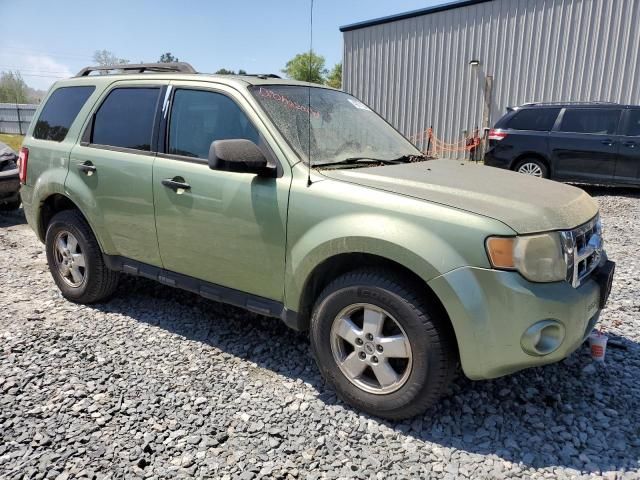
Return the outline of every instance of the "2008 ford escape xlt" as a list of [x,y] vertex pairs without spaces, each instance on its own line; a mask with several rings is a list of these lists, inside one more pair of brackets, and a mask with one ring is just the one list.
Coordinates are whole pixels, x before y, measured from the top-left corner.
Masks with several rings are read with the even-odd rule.
[[52,276],[66,299],[81,303],[101,302],[114,292],[120,273],[139,275],[282,320],[295,329],[310,331],[311,347],[322,374],[343,399],[365,411],[391,420],[419,414],[443,394],[458,363],[470,379],[487,379],[560,360],[575,350],[590,333],[607,299],[614,270],[602,247],[602,229],[596,204],[582,189],[487,167],[445,160],[425,161],[420,151],[359,100],[338,90],[265,76],[221,76],[196,74],[188,64],[122,66],[117,74],[94,75],[96,69],[86,68],[74,78],[57,82],[39,108],[20,153],[21,196],[29,224],[44,243]]

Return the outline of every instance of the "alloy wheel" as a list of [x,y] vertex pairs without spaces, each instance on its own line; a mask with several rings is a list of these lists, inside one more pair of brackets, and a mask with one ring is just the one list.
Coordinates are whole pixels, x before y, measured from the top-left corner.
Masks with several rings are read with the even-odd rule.
[[366,392],[377,394],[388,394],[400,389],[406,382],[410,374],[412,365],[412,352],[409,340],[403,328],[386,310],[374,305],[361,303],[352,305],[342,310],[334,319],[330,334],[333,357],[342,372],[349,381]]
[[521,173],[537,177],[542,177],[542,171],[541,167],[537,164],[532,162],[528,162],[523,164],[519,167],[518,172]]
[[60,275],[67,284],[73,287],[80,287],[85,280],[86,276],[86,259],[76,238],[73,234],[67,231],[60,231],[57,235],[54,241],[54,253],[56,266]]

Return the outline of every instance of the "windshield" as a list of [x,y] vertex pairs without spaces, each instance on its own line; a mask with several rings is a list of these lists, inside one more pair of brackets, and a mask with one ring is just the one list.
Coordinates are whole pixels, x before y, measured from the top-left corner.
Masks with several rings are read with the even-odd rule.
[[362,102],[343,92],[321,88],[281,85],[251,86],[252,93],[290,145],[305,163],[309,163],[309,151],[312,166],[359,159],[392,160],[422,154],[411,143]]

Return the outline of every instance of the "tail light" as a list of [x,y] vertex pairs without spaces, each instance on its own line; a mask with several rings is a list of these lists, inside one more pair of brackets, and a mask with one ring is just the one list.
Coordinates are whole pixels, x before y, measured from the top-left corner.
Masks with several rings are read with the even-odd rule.
[[492,129],[489,131],[488,138],[489,140],[493,140],[498,141],[502,140],[507,137],[507,133],[498,129]]
[[21,184],[26,184],[27,176],[27,168],[29,153],[29,149],[25,147],[22,147],[19,153],[18,162],[19,175],[19,179]]

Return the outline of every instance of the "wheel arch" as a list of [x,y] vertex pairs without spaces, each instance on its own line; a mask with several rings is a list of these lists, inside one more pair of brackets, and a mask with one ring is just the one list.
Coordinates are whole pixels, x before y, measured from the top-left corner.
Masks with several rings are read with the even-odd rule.
[[318,264],[311,272],[304,281],[299,302],[299,324],[304,330],[308,329],[314,302],[327,285],[340,275],[362,268],[373,268],[388,272],[400,278],[423,297],[429,304],[436,308],[438,316],[444,319],[452,337],[456,338],[452,323],[441,301],[425,280],[408,267],[394,260],[375,254],[359,252],[337,254],[327,258]]
[[[36,221],[37,223],[37,233],[40,240],[44,242],[48,226],[52,218],[59,212],[67,210],[75,210],[79,212],[87,223],[95,236],[95,230],[89,221],[87,216],[77,204],[67,196],[60,193],[52,193],[41,202],[38,212]],[[101,247],[99,238],[96,236],[98,243]]]

